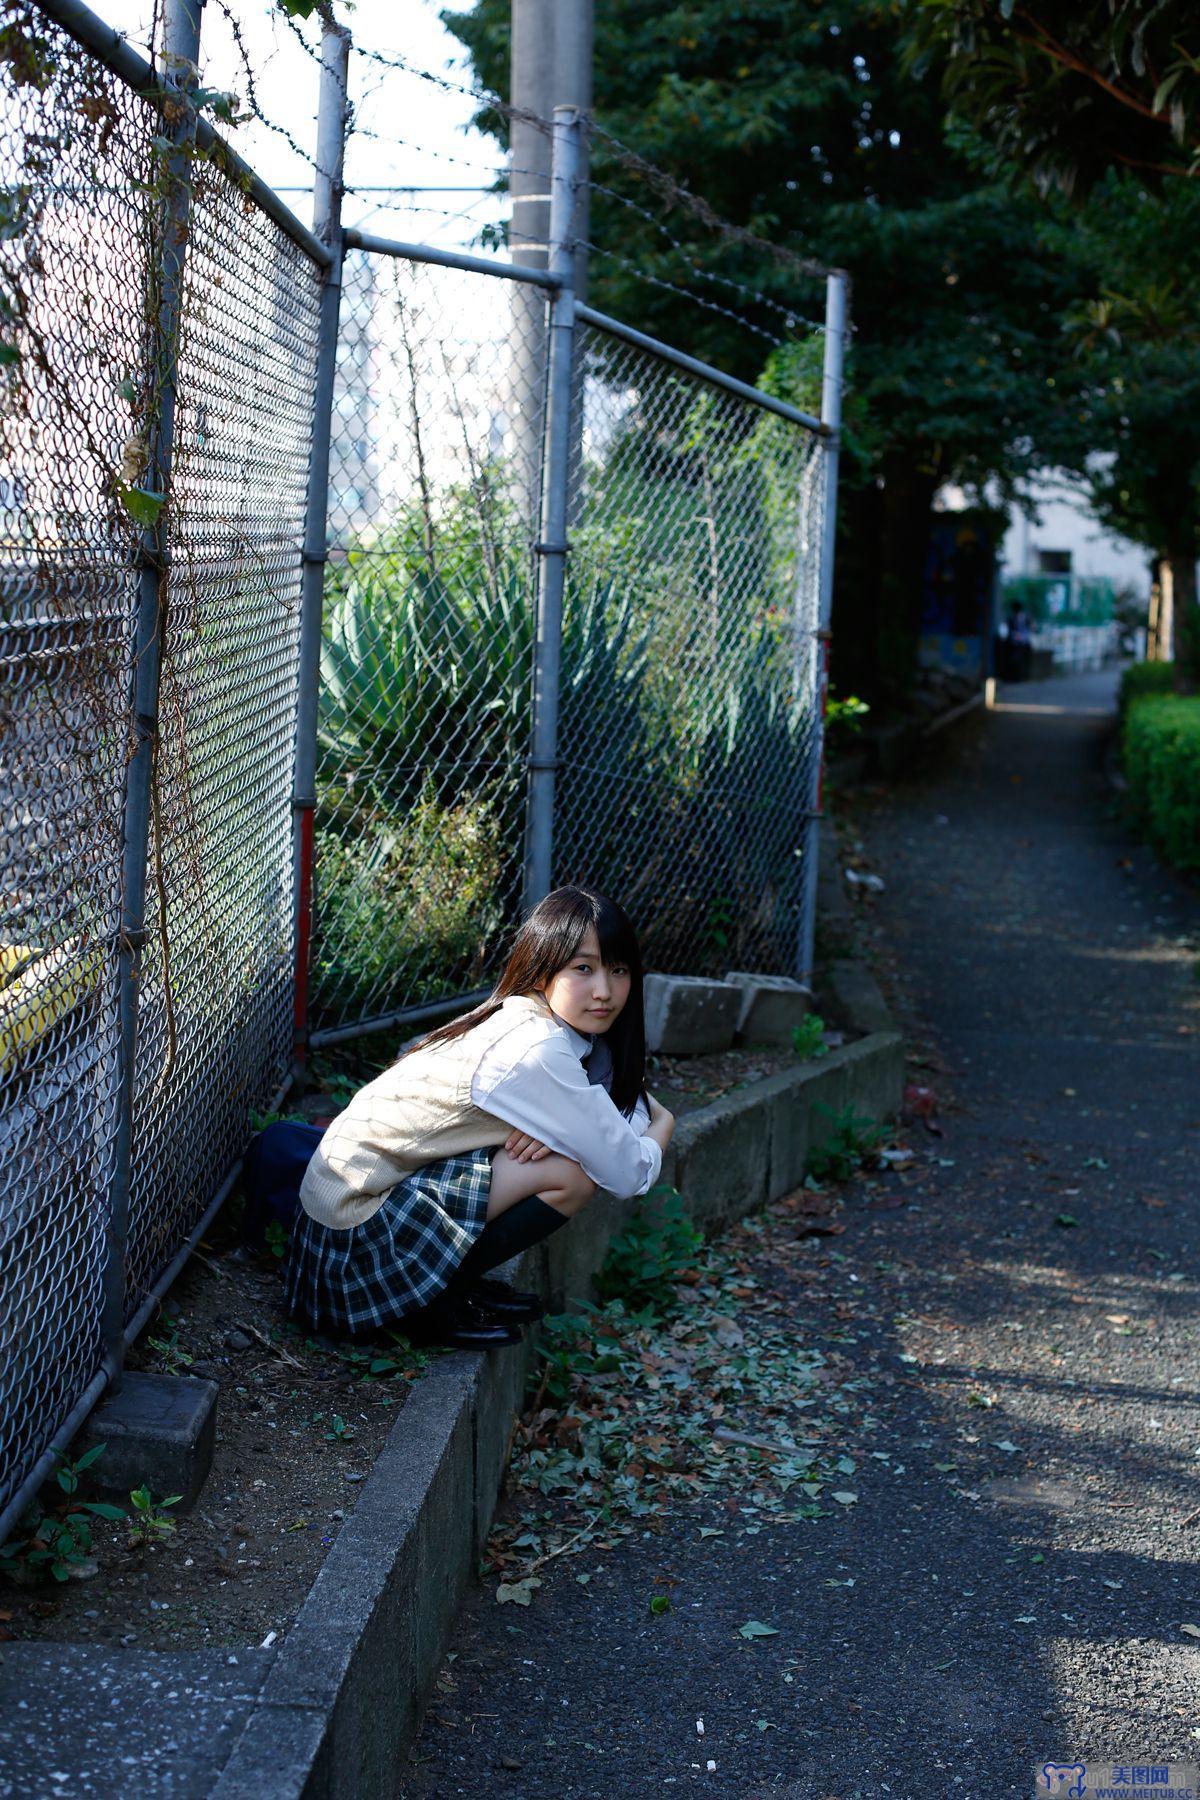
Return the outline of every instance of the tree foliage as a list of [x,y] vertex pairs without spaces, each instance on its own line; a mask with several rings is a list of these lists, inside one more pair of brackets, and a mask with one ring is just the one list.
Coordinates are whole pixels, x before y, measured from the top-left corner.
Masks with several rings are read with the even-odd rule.
[[1200,630],[1195,571],[1200,549],[1200,186],[1173,182],[1149,193],[1138,177],[1111,175],[1093,190],[1085,205],[1062,217],[1050,234],[1079,269],[1082,299],[1064,318],[1076,368],[1075,389],[1088,456],[1077,467],[1086,480],[1092,505],[1103,523],[1142,544],[1170,566],[1174,584],[1177,628],[1176,663],[1182,684],[1200,679]]
[[1192,0],[948,0],[911,0],[910,66],[916,75],[941,64],[945,94],[955,112],[987,137],[999,161],[1025,169],[1045,191],[1055,186],[1068,194],[1086,192],[1111,168],[1133,169],[1147,180],[1200,175],[1200,15]]

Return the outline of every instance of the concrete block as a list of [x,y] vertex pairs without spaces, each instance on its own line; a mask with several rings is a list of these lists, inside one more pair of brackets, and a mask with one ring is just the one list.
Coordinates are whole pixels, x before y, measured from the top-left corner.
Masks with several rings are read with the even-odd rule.
[[822,1004],[827,1005],[829,1018],[856,1032],[868,1033],[894,1030],[893,1020],[878,984],[870,970],[859,962],[847,959],[832,961],[821,976]]
[[645,1009],[647,1049],[672,1055],[690,1055],[718,1052],[732,1046],[741,1004],[741,990],[726,983],[694,977],[651,974],[645,979]]
[[183,1497],[177,1510],[185,1511],[195,1503],[211,1467],[215,1442],[218,1384],[210,1380],[128,1371],[119,1388],[96,1407],[73,1442],[71,1455],[76,1458],[102,1442],[106,1450],[89,1471],[89,1483],[98,1490],[126,1501],[131,1490],[145,1485],[156,1499],[177,1493]]
[[282,1717],[325,1720],[323,1733],[306,1739],[311,1769],[304,1786],[268,1787],[282,1796],[303,1793],[306,1800],[353,1800],[394,1790],[396,1746],[409,1740],[437,1668],[454,1613],[474,1563],[474,1440],[472,1409],[483,1357],[462,1351],[437,1359],[414,1389],[276,1659],[262,1696],[263,1710],[231,1759],[218,1792],[221,1800],[250,1792]]
[[793,1029],[802,1024],[810,1008],[811,991],[793,978],[742,972],[727,972],[724,982],[738,987],[742,996],[736,1031],[742,1040],[752,1042],[791,1044]]
[[565,1310],[572,1300],[594,1298],[593,1280],[603,1262],[610,1240],[624,1229],[638,1204],[634,1199],[619,1199],[601,1190],[567,1225],[546,1240],[548,1293],[547,1306],[553,1312]]
[[769,1117],[770,1164],[768,1183],[768,1197],[774,1199],[791,1192],[802,1184],[806,1171],[811,1138],[810,1110],[799,1073],[790,1071],[764,1082],[764,1101]]
[[[328,1728],[331,1716],[326,1708],[265,1702],[256,1709],[215,1785],[191,1790],[192,1796],[205,1795],[205,1800],[262,1800],[269,1795],[274,1800],[331,1800],[339,1791]],[[158,1790],[148,1788],[142,1791],[148,1795]]]

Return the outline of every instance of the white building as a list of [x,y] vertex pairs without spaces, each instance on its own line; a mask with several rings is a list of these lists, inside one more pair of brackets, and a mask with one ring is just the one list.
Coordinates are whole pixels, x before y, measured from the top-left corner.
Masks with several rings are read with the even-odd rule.
[[1017,509],[1001,546],[1000,560],[1002,577],[1070,574],[1088,579],[1107,579],[1117,589],[1130,589],[1141,599],[1148,598],[1151,583],[1150,558],[1145,548],[1101,526],[1077,489],[1051,473],[1036,481],[1029,503]]

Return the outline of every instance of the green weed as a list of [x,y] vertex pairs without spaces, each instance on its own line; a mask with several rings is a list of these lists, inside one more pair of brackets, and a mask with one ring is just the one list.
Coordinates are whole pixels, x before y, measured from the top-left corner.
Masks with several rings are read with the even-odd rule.
[[287,1255],[291,1236],[279,1221],[270,1221],[265,1228],[264,1237],[266,1248],[269,1254],[280,1261]]
[[129,1518],[129,1541],[132,1548],[162,1541],[176,1530],[176,1521],[169,1516],[168,1509],[177,1505],[183,1498],[178,1494],[155,1500],[147,1486],[143,1485],[129,1493],[134,1512]]
[[791,1035],[793,1048],[799,1060],[810,1060],[818,1058],[828,1053],[828,1047],[824,1042],[825,1022],[818,1014],[808,1014],[801,1024],[793,1027]]
[[831,1131],[819,1148],[809,1154],[807,1172],[817,1180],[845,1181],[854,1173],[887,1136],[887,1129],[865,1116],[856,1115],[851,1105],[837,1111],[818,1101],[817,1108],[828,1116],[832,1125]]
[[92,1520],[116,1521],[126,1517],[122,1508],[103,1502],[78,1500],[77,1496],[81,1477],[97,1460],[107,1446],[98,1444],[74,1462],[60,1456],[54,1480],[66,1498],[48,1507],[37,1497],[21,1513],[14,1535],[0,1547],[0,1574],[17,1583],[32,1584],[49,1578],[62,1583],[69,1579],[73,1571],[89,1561],[92,1550]]
[[601,1300],[619,1299],[631,1310],[647,1309],[664,1316],[678,1305],[676,1286],[695,1267],[703,1246],[703,1237],[686,1214],[682,1197],[673,1189],[664,1185],[654,1188],[638,1206],[628,1226],[610,1244],[595,1285]]
[[178,1328],[173,1321],[165,1321],[167,1328],[164,1336],[151,1336],[147,1338],[148,1345],[158,1353],[168,1374],[177,1375],[190,1366],[194,1360],[191,1355],[179,1342]]

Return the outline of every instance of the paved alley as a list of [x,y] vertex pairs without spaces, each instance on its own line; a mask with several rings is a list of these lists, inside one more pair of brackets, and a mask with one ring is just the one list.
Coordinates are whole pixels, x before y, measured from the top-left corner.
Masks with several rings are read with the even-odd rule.
[[[743,1241],[759,1285],[738,1318],[749,1339],[763,1297],[789,1307],[798,1346],[820,1346],[858,1389],[860,1407],[845,1427],[857,1500],[821,1518],[736,1532],[733,1516],[672,1516],[665,1530],[551,1564],[531,1606],[496,1605],[493,1580],[475,1587],[457,1623],[445,1679],[399,1783],[411,1800],[510,1794],[531,1800],[625,1800],[680,1791],[744,1800],[948,1800],[1030,1795],[1034,1760],[1200,1761],[1200,1280],[1197,1160],[1200,1154],[1200,895],[1123,831],[1102,767],[1116,680],[1107,673],[1011,688],[906,782],[854,793],[842,808],[842,837],[886,883],[864,922],[865,939],[911,1048],[910,1080],[936,1090],[942,1135],[906,1127],[917,1161],[907,1172],[856,1176],[843,1191],[842,1235],[800,1242],[785,1210]],[[738,1629],[751,1617],[773,1633],[747,1642]],[[669,1590],[671,1610],[653,1617],[647,1596]]]

